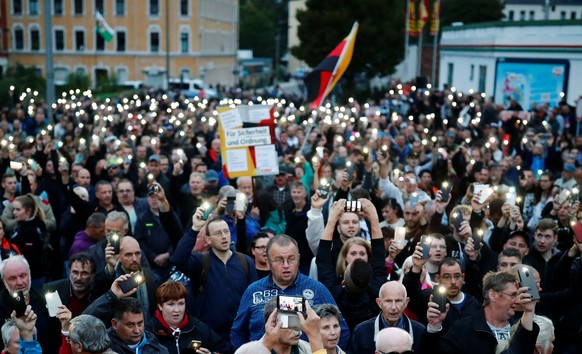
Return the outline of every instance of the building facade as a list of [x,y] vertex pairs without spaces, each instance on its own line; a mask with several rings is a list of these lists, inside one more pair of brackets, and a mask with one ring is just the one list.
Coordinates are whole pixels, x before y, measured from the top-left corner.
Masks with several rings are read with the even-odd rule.
[[[238,0],[47,0],[51,2],[52,22],[52,40],[55,84],[65,84],[70,73],[83,73],[89,76],[94,85],[98,85],[108,78],[115,78],[118,83],[141,81],[147,86],[165,87],[168,72],[165,58],[169,55],[169,78],[201,78],[210,84],[235,85],[236,56],[238,45]],[[14,65],[18,63],[35,66],[44,76],[46,72],[45,63],[45,41],[44,0],[4,0],[8,16],[6,26],[10,32],[8,44],[8,65]],[[107,42],[96,31],[96,12],[101,13],[106,22],[115,32],[111,41]]]
[[559,20],[578,20],[582,19],[582,0],[504,0],[505,7],[503,11],[506,21]]

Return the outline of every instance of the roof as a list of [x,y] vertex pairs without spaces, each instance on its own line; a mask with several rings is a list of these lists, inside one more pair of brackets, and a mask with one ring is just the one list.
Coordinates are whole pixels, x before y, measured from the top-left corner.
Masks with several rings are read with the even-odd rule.
[[443,28],[443,31],[456,31],[470,29],[488,28],[495,27],[527,27],[560,26],[582,26],[582,20],[535,20],[530,20],[528,21],[501,21],[487,22],[467,24],[459,26],[447,26]]
[[[539,5],[543,6],[545,4],[545,0],[506,0],[504,1],[505,5]],[[549,4],[550,6],[555,5],[578,5],[582,6],[582,0],[549,0]]]

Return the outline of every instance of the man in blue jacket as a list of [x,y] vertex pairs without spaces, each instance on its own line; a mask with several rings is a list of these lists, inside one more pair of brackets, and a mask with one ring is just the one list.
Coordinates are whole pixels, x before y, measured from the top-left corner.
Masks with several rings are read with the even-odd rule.
[[[222,218],[214,217],[207,221],[203,219],[204,207],[198,207],[192,218],[192,228],[186,231],[176,248],[171,258],[171,262],[181,271],[190,278],[195,300],[195,308],[188,310],[208,325],[226,341],[230,341],[230,331],[242,296],[249,285],[257,280],[257,276],[254,263],[250,257],[230,250],[231,236],[229,226]],[[205,240],[211,245],[211,249],[206,254],[198,252],[192,252],[199,232],[204,226]]]
[[[313,306],[321,304],[336,304],[334,299],[326,287],[304,275],[299,273],[299,264],[300,256],[297,243],[294,239],[286,235],[277,235],[267,243],[267,255],[271,274],[249,286],[242,297],[238,311],[231,332],[231,339],[234,350],[247,342],[260,339],[265,333],[263,310],[265,304],[278,295],[294,295],[303,296]],[[340,347],[345,348],[349,337],[349,329],[343,317],[340,322],[341,330]]]

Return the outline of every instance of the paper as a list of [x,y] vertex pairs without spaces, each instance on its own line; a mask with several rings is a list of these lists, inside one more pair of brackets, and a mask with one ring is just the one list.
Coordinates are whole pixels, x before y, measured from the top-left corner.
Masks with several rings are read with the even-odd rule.
[[247,149],[228,149],[226,152],[227,162],[226,160],[228,172],[243,172],[248,171]]
[[255,147],[256,174],[257,175],[275,175],[279,173],[277,151],[276,153],[275,145],[271,144],[272,145],[263,145]]
[[228,111],[223,112],[219,114],[221,124],[224,131],[227,131],[236,128],[242,127],[242,122],[241,118],[240,113],[237,109],[233,109]]
[[249,122],[252,123],[259,123],[264,120],[270,119],[270,106],[261,107],[257,107],[253,106],[254,107],[250,107],[248,114],[249,114]]

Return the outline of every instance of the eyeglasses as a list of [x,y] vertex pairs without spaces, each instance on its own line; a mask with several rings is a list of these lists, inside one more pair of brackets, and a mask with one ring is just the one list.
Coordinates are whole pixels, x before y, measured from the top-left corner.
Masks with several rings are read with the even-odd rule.
[[504,294],[508,296],[512,299],[514,300],[518,297],[519,293],[509,293],[502,291],[500,291],[498,292]]
[[296,264],[297,260],[297,258],[295,257],[290,257],[286,259],[282,258],[269,259],[269,261],[278,265],[281,266],[285,264],[286,261],[289,266]]
[[210,234],[210,236],[214,236],[219,237],[223,235],[230,235],[230,231],[229,229],[225,229],[223,230],[219,230],[214,232]]
[[440,275],[440,279],[444,280],[445,281],[452,281],[450,280],[458,281],[462,279],[462,274],[455,274],[451,276],[450,274],[445,274],[441,276]]
[[253,249],[264,250],[268,247],[265,246],[254,246]]
[[378,350],[376,351],[380,354],[412,354],[415,352],[412,350],[408,350],[400,352],[394,351],[389,352],[385,352]]

